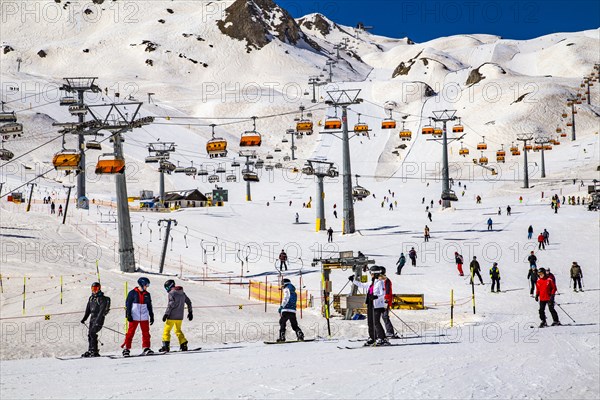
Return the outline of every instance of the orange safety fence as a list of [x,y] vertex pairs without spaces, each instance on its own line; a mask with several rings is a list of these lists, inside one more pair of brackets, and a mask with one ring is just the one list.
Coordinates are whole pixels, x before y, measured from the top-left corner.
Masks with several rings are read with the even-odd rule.
[[[272,304],[280,304],[283,296],[283,292],[278,285],[267,284],[264,282],[249,280],[249,298]],[[297,308],[308,308],[310,305],[310,296],[307,290],[297,290]]]

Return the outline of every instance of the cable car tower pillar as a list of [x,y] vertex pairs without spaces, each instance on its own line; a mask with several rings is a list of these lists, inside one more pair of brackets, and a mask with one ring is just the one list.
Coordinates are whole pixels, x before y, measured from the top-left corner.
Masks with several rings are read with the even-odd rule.
[[343,172],[344,214],[342,224],[342,234],[355,233],[355,223],[353,203],[352,193],[351,170],[350,152],[348,126],[347,115],[347,105],[342,105],[342,123],[343,161]]
[[[86,165],[85,148],[85,143],[84,136],[81,132],[78,135],[78,148],[80,156],[80,171],[77,177],[77,200],[79,201],[80,198],[86,196],[86,173],[85,169]],[[85,90],[78,90],[78,105],[84,105],[84,98]],[[78,114],[78,122],[81,124],[85,121],[85,114]]]
[[[116,174],[115,180],[116,184],[117,202],[117,210],[119,237],[119,255],[120,271],[130,273],[135,272],[135,257],[128,201],[127,195],[126,178],[125,171],[121,174]],[[114,149],[116,159],[124,158],[122,140],[120,132],[116,132],[113,137]]]
[[[455,120],[456,110],[445,110],[443,111],[433,111],[434,116],[433,120],[437,122],[442,122],[443,126],[442,137],[442,195],[450,193],[449,167],[448,152],[448,142],[446,124],[449,121]],[[451,201],[444,199],[442,202],[443,209],[451,207]]]
[[326,231],[326,223],[324,205],[324,199],[325,195],[324,190],[324,174],[315,174],[317,179],[317,191],[316,195],[317,203],[317,210],[316,227],[316,231]]

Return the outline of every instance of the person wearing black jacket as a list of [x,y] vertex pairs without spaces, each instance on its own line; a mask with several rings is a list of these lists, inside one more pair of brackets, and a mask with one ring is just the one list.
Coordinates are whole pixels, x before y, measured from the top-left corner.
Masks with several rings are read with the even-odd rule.
[[471,278],[470,282],[472,285],[474,276],[476,276],[479,278],[481,285],[484,285],[482,278],[480,274],[480,265],[477,260],[475,255],[474,257],[473,255],[473,259],[470,264],[471,274]]
[[88,337],[88,351],[82,354],[82,357],[99,357],[98,346],[98,333],[102,328],[104,324],[105,316],[110,310],[110,298],[106,297],[101,290],[101,284],[95,281],[91,286],[92,293],[88,300],[85,313],[81,323],[85,325],[86,319],[90,318]]
[[530,281],[531,284],[530,289],[530,296],[534,298],[534,292],[538,278],[538,271],[535,265],[531,265],[528,273],[527,277]]
[[536,267],[537,269],[537,258],[534,254],[534,251],[531,251],[530,255],[528,256],[528,260],[530,264],[530,267]]

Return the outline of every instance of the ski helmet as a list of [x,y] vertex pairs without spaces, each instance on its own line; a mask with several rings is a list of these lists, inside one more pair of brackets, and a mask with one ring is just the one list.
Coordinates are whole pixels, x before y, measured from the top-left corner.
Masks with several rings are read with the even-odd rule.
[[140,287],[143,287],[150,286],[150,280],[148,278],[144,277],[140,277],[137,282]]
[[92,282],[91,289],[92,293],[98,293],[101,289],[101,284],[98,282],[94,282],[93,284]]
[[175,281],[171,279],[169,280],[168,280],[164,283],[164,287],[167,292],[169,292],[175,285]]
[[369,270],[371,274],[377,275],[382,273],[382,270],[380,266],[375,265],[371,267],[370,268]]
[[542,267],[538,269],[538,273],[544,273],[544,274],[546,273],[546,269]]
[[382,266],[380,268],[381,270],[381,274],[385,275],[386,273],[386,268]]

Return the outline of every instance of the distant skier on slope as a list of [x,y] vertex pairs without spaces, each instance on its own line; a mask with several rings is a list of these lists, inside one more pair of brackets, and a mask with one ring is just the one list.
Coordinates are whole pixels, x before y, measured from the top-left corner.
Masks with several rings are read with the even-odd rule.
[[101,284],[95,281],[91,286],[91,291],[92,293],[88,300],[85,313],[81,323],[85,324],[86,320],[90,317],[90,322],[88,336],[88,351],[82,354],[82,357],[99,357],[98,346],[98,333],[103,327],[106,315],[110,309],[110,298],[105,296],[101,290]]
[[570,274],[571,278],[573,281],[573,289],[576,293],[577,291],[577,284],[579,287],[579,291],[583,291],[582,287],[582,283],[581,281],[583,277],[582,270],[580,266],[574,260],[570,269]]
[[492,267],[489,269],[490,278],[492,282],[491,288],[491,292],[494,292],[494,288],[496,287],[496,293],[500,293],[500,273],[497,262],[494,262]]
[[411,261],[413,267],[416,267],[417,252],[416,251],[414,248],[415,247],[412,247],[408,254]]
[[456,261],[458,271],[460,276],[464,276],[462,266],[464,262],[463,256],[457,252],[454,253],[455,257],[455,263]]
[[528,229],[528,239],[532,239],[532,237],[534,230],[531,224]]
[[406,262],[406,258],[404,254],[402,252],[396,264],[397,266],[397,270],[396,274],[399,275],[401,275],[402,268],[403,268]]
[[535,265],[531,265],[529,269],[527,277],[530,281],[530,296],[534,298],[534,292],[538,278],[538,271]]
[[473,256],[473,259],[470,264],[471,277],[470,281],[471,285],[473,283],[473,279],[476,275],[479,278],[481,285],[484,285],[482,278],[480,274],[480,265],[478,261],[477,260],[476,256]]
[[531,252],[527,259],[530,265],[530,267],[533,266],[537,268],[537,258],[534,253],[534,251],[531,251]]
[[293,285],[289,279],[285,278],[282,281],[283,296],[281,305],[278,311],[280,315],[279,325],[280,325],[279,337],[276,342],[285,342],[286,340],[285,336],[287,321],[290,321],[291,326],[297,337],[298,341],[304,341],[304,335],[301,329],[299,328],[296,316],[297,300],[296,288]]
[[283,271],[285,267],[286,272],[287,270],[287,262],[288,258],[286,252],[282,249],[279,255],[280,267],[280,271]]
[[545,250],[544,238],[543,233],[540,233],[538,236],[537,240],[538,244],[538,250]]

